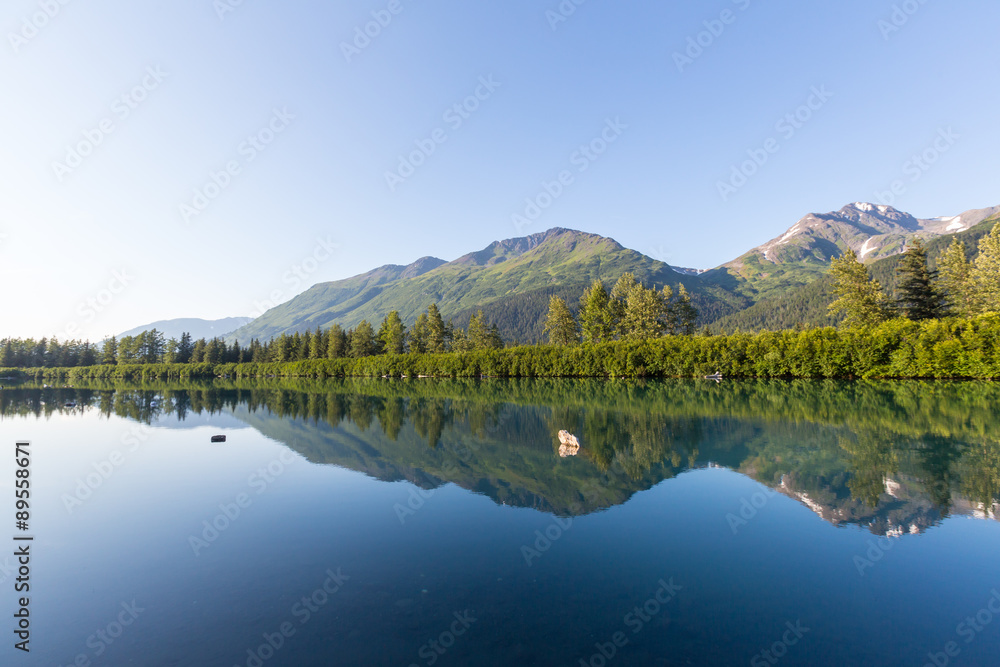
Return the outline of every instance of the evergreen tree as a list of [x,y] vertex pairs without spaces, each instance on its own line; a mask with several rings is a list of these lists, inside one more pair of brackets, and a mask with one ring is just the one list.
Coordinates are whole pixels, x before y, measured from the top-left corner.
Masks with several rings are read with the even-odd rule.
[[389,354],[403,354],[405,351],[406,335],[406,328],[400,317],[399,312],[393,309],[384,319],[379,329],[378,336],[384,351]]
[[348,354],[348,340],[345,332],[339,324],[334,324],[328,331],[328,340],[326,354],[327,358],[332,359],[346,357]]
[[191,334],[187,332],[183,332],[177,347],[176,360],[177,363],[190,363],[193,352],[193,347]]
[[2,353],[0,353],[0,368],[11,368],[15,366],[15,358],[12,341],[8,338],[4,342]]
[[615,322],[610,303],[610,297],[602,281],[597,278],[585,291],[581,298],[579,319],[584,342],[591,343],[600,343],[614,339]]
[[553,295],[550,299],[549,309],[544,331],[548,337],[550,344],[561,346],[576,345],[579,341],[578,324],[562,298]]
[[436,304],[432,303],[428,308],[427,319],[427,352],[432,353],[441,353],[447,351],[447,345],[446,328],[441,315]]
[[318,325],[310,340],[309,346],[308,357],[310,359],[319,359],[325,356],[326,349],[324,346],[324,336],[321,329]]
[[409,346],[411,352],[424,353],[428,351],[428,318],[426,313],[421,313],[418,317],[409,335]]
[[885,296],[878,281],[870,278],[867,268],[859,261],[856,254],[851,248],[840,257],[832,260],[831,269],[835,281],[834,292],[838,298],[828,306],[831,313],[843,312],[846,316],[843,325],[849,328],[874,326],[890,318],[890,313]]
[[171,338],[164,344],[163,358],[163,362],[169,364],[178,363],[177,352],[179,345],[179,341],[175,338]]
[[104,341],[101,354],[100,363],[104,365],[112,365],[117,364],[117,358],[118,352],[117,347],[117,340],[115,336],[112,337]]
[[96,348],[92,345],[87,342],[85,342],[79,358],[78,363],[81,366],[87,367],[96,365],[97,361],[97,357]]
[[972,265],[971,277],[976,313],[995,312],[1000,312],[1000,224],[996,224],[990,233],[979,241],[979,253]]
[[647,289],[637,284],[629,289],[625,304],[625,313],[621,327],[622,337],[629,340],[647,340],[661,337],[664,332],[664,321],[667,312],[662,293],[654,289]]
[[972,267],[967,258],[967,248],[958,238],[954,238],[952,242],[939,261],[938,283],[939,289],[943,294],[951,314],[961,317],[969,317],[975,312],[975,302],[971,274]]
[[615,329],[614,334],[620,338],[625,338],[627,333],[624,322],[627,301],[632,292],[641,288],[641,287],[631,272],[626,272],[618,280],[610,293],[609,308],[611,312],[611,316]]
[[372,355],[376,353],[376,341],[374,329],[367,320],[362,320],[352,332],[350,338],[350,353],[352,357],[358,358]]
[[204,338],[199,338],[194,344],[192,348],[191,363],[199,363],[203,362],[206,345],[206,342]]
[[917,238],[903,255],[901,263],[896,269],[899,276],[897,307],[909,320],[939,319],[942,313],[942,299],[936,288],[936,272],[928,269],[926,249],[921,241]]
[[488,348],[488,332],[482,309],[471,316],[467,330],[467,338],[471,349],[475,350]]
[[672,318],[671,327],[671,331],[678,335],[685,335],[689,336],[694,334],[696,321],[698,316],[698,310],[692,303],[691,297],[684,285],[680,284],[678,287],[678,296],[677,301],[671,304]]

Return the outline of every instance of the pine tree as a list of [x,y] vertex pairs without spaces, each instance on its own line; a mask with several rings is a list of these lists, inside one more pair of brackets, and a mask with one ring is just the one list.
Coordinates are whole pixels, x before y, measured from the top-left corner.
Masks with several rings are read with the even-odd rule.
[[488,333],[482,309],[470,317],[466,335],[470,348],[474,350],[480,349],[484,349],[488,347]]
[[647,340],[661,337],[664,332],[664,322],[666,314],[666,305],[663,299],[663,294],[655,289],[646,289],[639,284],[629,290],[625,305],[625,312],[621,328],[623,338],[630,340]]
[[689,336],[694,334],[696,321],[698,316],[698,310],[692,303],[691,297],[684,285],[680,284],[678,287],[678,297],[676,302],[672,303],[670,308],[671,314],[671,332],[680,335],[685,335]]
[[580,307],[580,324],[584,342],[591,343],[599,343],[612,340],[614,334],[615,324],[614,318],[610,304],[610,297],[602,281],[597,278],[585,291],[581,298]]
[[935,319],[942,316],[942,299],[936,288],[936,272],[928,269],[926,249],[921,241],[917,238],[903,255],[901,263],[897,268],[897,273],[900,277],[898,288],[899,296],[897,300],[897,306],[908,319],[915,320]]
[[104,341],[100,362],[102,365],[112,365],[117,364],[118,347],[116,337],[112,335],[112,337]]
[[339,324],[334,324],[328,331],[328,340],[326,352],[326,358],[331,359],[341,358],[347,356],[349,352],[348,347],[348,340],[346,334],[343,329]]
[[958,238],[954,238],[952,242],[939,261],[938,288],[946,300],[948,308],[953,315],[961,317],[970,317],[975,311],[975,302],[971,274],[972,267],[967,257],[967,248]]
[[378,337],[381,343],[383,351],[389,354],[403,354],[405,350],[406,334],[406,328],[400,317],[399,312],[393,309],[384,319],[381,325],[378,333]]
[[371,356],[376,353],[376,341],[374,329],[367,320],[362,320],[350,335],[350,353],[352,357],[357,358]]
[[976,313],[995,312],[1000,312],[1000,224],[996,224],[990,234],[981,239],[979,245],[979,253],[972,265],[971,278]]
[[418,317],[409,335],[409,346],[411,352],[424,353],[428,352],[428,318],[426,313],[421,313]]
[[427,317],[427,352],[432,353],[442,353],[447,351],[447,343],[446,328],[441,315],[436,304],[432,303],[428,308]]
[[579,343],[579,335],[576,321],[563,299],[556,296],[551,296],[544,332],[548,336],[550,344],[561,346],[573,345]]
[[4,341],[3,350],[0,354],[0,368],[12,368],[15,364],[15,360],[12,341],[9,338]]
[[832,260],[831,271],[835,281],[834,292],[838,297],[828,308],[831,313],[843,312],[846,316],[842,325],[848,328],[874,326],[890,318],[890,313],[885,296],[878,281],[870,278],[867,268],[859,262],[856,254],[851,248],[840,257]]
[[177,363],[189,363],[191,360],[193,349],[191,334],[187,332],[183,332],[178,344],[176,358]]
[[308,359],[320,359],[325,355],[324,336],[321,328],[318,325],[309,342]]
[[610,293],[609,304],[609,308],[614,326],[614,335],[620,338],[626,338],[627,332],[624,328],[624,323],[627,299],[633,291],[641,288],[632,273],[626,272],[618,280]]

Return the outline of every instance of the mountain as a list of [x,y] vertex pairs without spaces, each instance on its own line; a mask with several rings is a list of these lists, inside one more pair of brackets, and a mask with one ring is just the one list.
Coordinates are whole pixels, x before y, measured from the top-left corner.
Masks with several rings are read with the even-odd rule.
[[[825,272],[809,283],[790,286],[783,290],[775,290],[744,310],[722,317],[712,323],[712,329],[723,332],[791,329],[798,326],[828,326],[836,324],[838,319],[828,313],[827,306],[834,300],[832,276]],[[933,238],[926,243],[929,267],[935,268],[940,257],[956,237],[965,244],[969,258],[974,257],[980,240],[990,232],[995,224],[1000,223],[1000,210],[994,215],[963,231]],[[869,272],[890,294],[894,292],[898,279],[896,270],[901,264],[901,255],[895,254],[868,264]],[[978,211],[967,219],[975,220],[980,216]]]
[[463,326],[473,312],[480,308],[491,322],[497,323],[505,340],[528,342],[541,340],[543,323],[550,296],[557,294],[575,308],[585,288],[597,277],[611,284],[629,270],[646,285],[686,284],[697,307],[716,318],[750,304],[747,300],[730,294],[725,288],[704,283],[696,276],[680,274],[666,264],[624,247],[611,238],[572,230],[557,228],[526,237],[496,241],[485,248],[448,262],[428,257],[408,266],[388,266],[344,280],[318,284],[288,302],[275,307],[229,336],[242,342],[339,324],[348,329],[365,319],[377,326],[388,312],[396,309],[406,323],[411,323],[432,303],[437,303],[443,317]]
[[917,238],[928,240],[941,236],[966,231],[1000,212],[1000,207],[973,210],[951,217],[920,219],[889,206],[858,202],[829,213],[811,213],[800,220],[782,235],[703,275],[707,282],[721,285],[757,300],[809,283],[825,274],[831,260],[849,248],[854,250],[863,262],[873,262],[902,253],[908,244]]
[[175,338],[179,339],[184,332],[190,333],[194,341],[202,338],[209,339],[217,337],[222,337],[251,322],[253,318],[245,317],[232,317],[215,320],[208,320],[193,318],[183,318],[159,321],[131,329],[121,333],[116,337],[134,336],[154,328],[163,334],[166,339]]

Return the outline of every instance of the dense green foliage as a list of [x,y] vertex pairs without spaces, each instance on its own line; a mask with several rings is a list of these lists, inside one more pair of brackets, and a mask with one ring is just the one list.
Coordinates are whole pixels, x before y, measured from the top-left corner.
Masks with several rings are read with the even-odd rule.
[[27,374],[38,378],[137,377],[217,375],[236,377],[435,376],[448,377],[697,377],[718,371],[727,377],[822,378],[1000,378],[1000,314],[989,314],[970,319],[954,318],[916,322],[897,318],[869,328],[837,330],[833,328],[720,336],[671,336],[645,341],[624,341],[566,346],[528,346],[435,354],[378,355],[366,357],[273,362],[226,363],[192,369],[190,365],[114,365],[83,368],[30,370]]

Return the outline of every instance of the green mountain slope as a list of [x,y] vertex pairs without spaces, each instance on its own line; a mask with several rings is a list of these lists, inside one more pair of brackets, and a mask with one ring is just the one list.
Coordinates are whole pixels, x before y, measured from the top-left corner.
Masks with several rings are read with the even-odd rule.
[[442,315],[462,325],[477,308],[482,308],[507,340],[539,341],[549,297],[559,293],[574,307],[584,289],[597,277],[611,284],[626,272],[631,272],[646,285],[685,284],[707,319],[715,319],[749,304],[747,300],[732,294],[722,286],[703,283],[698,277],[681,275],[665,264],[628,249],[607,237],[564,229],[553,229],[527,237],[495,242],[486,248],[446,263],[428,258],[418,267],[385,267],[347,280],[318,284],[286,303],[272,309],[230,336],[245,341],[337,324],[351,328],[365,318],[377,326],[388,312],[396,309],[408,324],[432,303],[437,303]]
[[[712,329],[724,332],[792,329],[798,326],[827,326],[836,324],[839,320],[827,314],[827,306],[835,299],[832,291],[833,281],[826,270],[819,278],[809,283],[773,294],[758,301],[744,310],[720,318],[712,323]],[[936,262],[951,243],[953,238],[957,238],[965,243],[969,258],[975,256],[979,241],[1000,221],[1000,214],[990,218],[963,232],[935,238],[926,243],[930,268],[936,268]],[[897,254],[877,261],[868,266],[871,275],[879,281],[889,294],[895,293],[898,277],[896,271],[901,262],[901,256]]]

